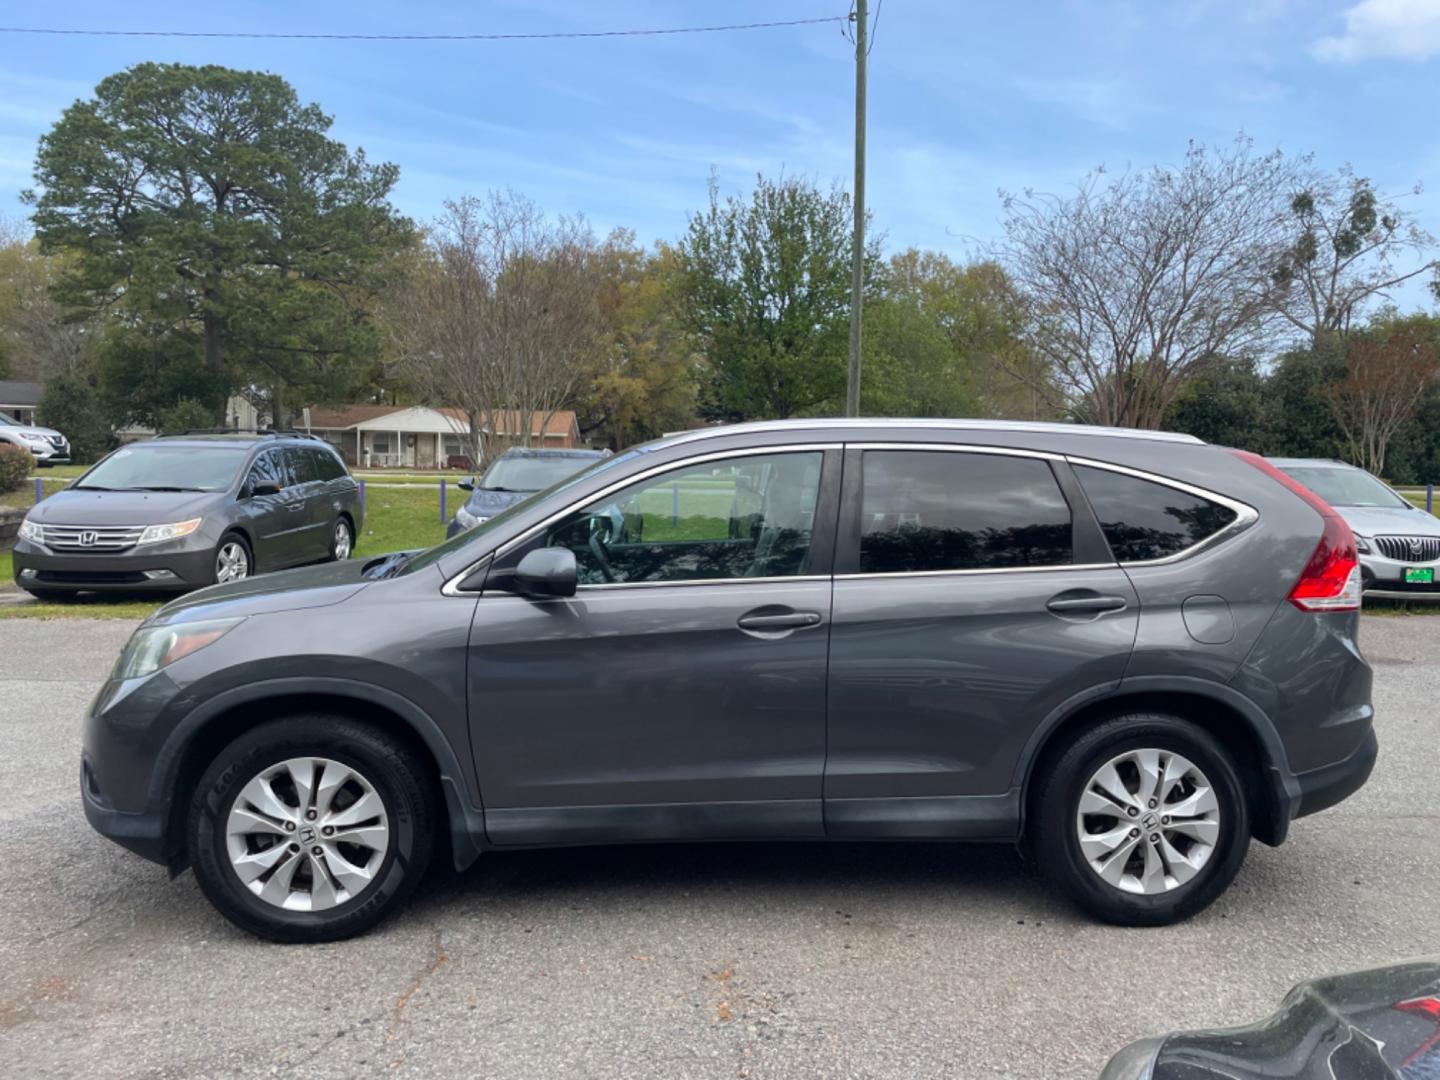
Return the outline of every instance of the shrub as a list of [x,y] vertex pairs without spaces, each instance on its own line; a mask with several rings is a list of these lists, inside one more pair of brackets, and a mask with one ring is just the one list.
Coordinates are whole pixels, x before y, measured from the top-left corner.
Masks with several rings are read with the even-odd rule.
[[0,444],[0,493],[14,492],[22,488],[32,469],[34,462],[32,454],[23,448],[7,444]]
[[193,398],[182,397],[171,406],[160,411],[158,415],[158,430],[163,433],[177,433],[193,429],[202,429],[216,426],[215,410]]
[[66,435],[71,444],[73,459],[78,463],[92,463],[114,446],[113,430],[103,412],[98,395],[86,379],[77,375],[55,376],[48,381],[37,411],[37,423],[53,428]]

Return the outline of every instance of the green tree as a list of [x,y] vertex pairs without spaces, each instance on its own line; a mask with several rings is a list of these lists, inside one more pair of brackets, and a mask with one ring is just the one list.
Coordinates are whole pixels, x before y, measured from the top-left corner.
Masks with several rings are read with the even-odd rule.
[[1267,408],[1268,381],[1252,358],[1218,358],[1186,384],[1166,415],[1164,429],[1192,434],[1211,443],[1265,453],[1278,450],[1268,423]]
[[699,357],[692,338],[685,330],[675,301],[680,267],[675,249],[663,244],[650,252],[636,245],[633,233],[618,229],[603,245],[595,262],[602,279],[599,301],[606,328],[599,351],[577,406],[584,431],[617,447],[631,445],[689,425],[695,417]]
[[1343,438],[1326,399],[1326,387],[1344,375],[1344,355],[1338,343],[1332,341],[1317,347],[1293,350],[1282,355],[1274,365],[1266,384],[1267,410],[1266,426],[1271,433],[1272,452],[1291,456],[1337,458],[1341,456]]
[[63,432],[70,441],[73,458],[81,463],[91,463],[114,446],[113,429],[92,381],[81,372],[70,372],[53,376],[46,381],[44,393],[37,409],[37,422]]
[[[722,200],[712,177],[708,210],[695,214],[677,248],[681,269],[679,300],[685,324],[699,345],[707,363],[700,404],[702,414],[713,419],[788,418],[841,398],[845,388],[850,292],[851,199],[842,189],[821,190],[810,180],[788,177],[773,181],[759,175],[749,202],[734,196]],[[871,279],[880,253],[874,237],[867,246],[866,276]]]
[[140,331],[124,332],[115,331],[97,351],[96,365],[97,384],[104,411],[116,428],[130,424],[159,429],[171,428],[161,417],[181,401],[190,401],[205,409],[209,418],[201,422],[192,415],[186,426],[211,426],[224,408],[230,384],[225,372],[216,373],[207,366],[200,345],[187,335]]
[[345,381],[342,371],[372,359],[379,343],[367,316],[391,253],[410,244],[412,228],[387,201],[399,172],[393,164],[372,165],[327,135],[332,120],[315,104],[301,104],[289,83],[275,75],[213,66],[143,63],[102,80],[90,100],[76,101],[40,142],[35,169],[38,190],[26,194],[43,249],[75,253],[58,290],[65,301],[94,308],[123,307],[127,323],[157,327],[196,342],[210,371],[236,384],[257,381],[315,396]]

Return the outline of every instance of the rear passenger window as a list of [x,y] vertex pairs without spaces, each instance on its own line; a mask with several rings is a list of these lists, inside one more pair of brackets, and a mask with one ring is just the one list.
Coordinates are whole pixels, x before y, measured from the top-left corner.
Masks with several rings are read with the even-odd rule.
[[289,463],[293,483],[297,485],[314,482],[319,479],[313,455],[307,448],[290,447],[286,451],[286,456]]
[[1220,531],[1235,521],[1237,516],[1234,510],[1201,497],[1164,485],[1109,470],[1076,465],[1074,470],[1098,519],[1115,558],[1120,563],[1159,559],[1182,552]]
[[964,452],[887,450],[864,453],[861,521],[860,572],[891,573],[1067,565],[1073,562],[1072,515],[1049,465],[1041,459]]

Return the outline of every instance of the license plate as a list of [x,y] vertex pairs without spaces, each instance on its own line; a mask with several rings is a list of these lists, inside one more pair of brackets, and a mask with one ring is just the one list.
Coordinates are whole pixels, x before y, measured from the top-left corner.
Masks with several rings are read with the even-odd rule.
[[1404,582],[1408,584],[1434,584],[1435,567],[1407,567],[1403,569]]

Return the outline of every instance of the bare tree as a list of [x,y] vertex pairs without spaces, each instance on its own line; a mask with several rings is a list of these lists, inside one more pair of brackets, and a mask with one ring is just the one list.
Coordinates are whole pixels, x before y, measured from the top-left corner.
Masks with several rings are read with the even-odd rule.
[[512,192],[493,192],[484,198],[468,197],[449,203],[428,234],[425,256],[404,291],[393,301],[391,317],[399,371],[426,401],[462,408],[469,418],[471,448],[476,461],[483,457],[482,430],[511,431],[521,445],[529,445],[557,411],[573,400],[601,332],[594,236],[581,219],[549,219],[534,203]]
[[1292,236],[1274,264],[1273,279],[1280,289],[1277,297],[1283,317],[1317,343],[1325,335],[1348,332],[1353,319],[1372,301],[1389,298],[1389,291],[1421,274],[1440,272],[1440,262],[1424,257],[1435,247],[1435,238],[1407,218],[1393,199],[1382,200],[1366,178],[1358,177],[1347,166],[1331,176],[1312,172],[1289,197],[1286,218]]
[[79,372],[87,366],[101,324],[94,313],[66,307],[56,299],[53,290],[62,273],[64,256],[45,256],[21,225],[0,216],[0,358],[8,356],[10,372],[14,377],[42,381]]
[[1277,152],[1253,156],[1249,141],[1242,138],[1225,151],[1213,152],[1192,142],[1181,165],[1109,177],[1101,169],[1089,175],[1069,198],[1032,192],[1004,197],[1006,240],[999,256],[1033,306],[1032,345],[1046,361],[1043,380],[1016,369],[1039,392],[1061,397],[1054,404],[1089,422],[1156,428],[1184,382],[1214,357],[1249,353],[1267,345],[1276,323],[1274,296],[1279,288],[1268,273],[1285,241],[1284,220],[1277,210],[1286,194],[1295,190],[1297,167]]
[[1387,448],[1397,430],[1413,418],[1419,402],[1440,373],[1440,353],[1433,335],[1402,322],[1373,334],[1356,335],[1347,344],[1344,376],[1325,387],[1323,393],[1347,443],[1351,460],[1376,475],[1383,475]]

